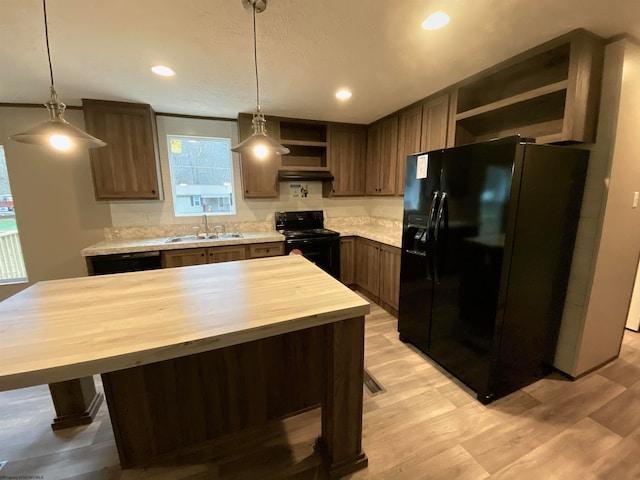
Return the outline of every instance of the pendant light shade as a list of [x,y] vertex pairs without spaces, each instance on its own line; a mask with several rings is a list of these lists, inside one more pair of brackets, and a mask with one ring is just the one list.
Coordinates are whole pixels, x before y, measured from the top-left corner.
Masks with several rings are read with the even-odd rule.
[[51,83],[50,90],[50,100],[44,104],[49,114],[48,120],[25,131],[8,137],[13,141],[27,144],[48,146],[60,151],[69,151],[76,147],[89,148],[104,147],[106,143],[73,126],[64,119],[65,104],[60,101],[54,86],[53,73],[50,54],[46,8],[46,0],[43,1],[45,33]]
[[277,154],[282,155],[287,154],[291,151],[267,135],[266,124],[266,120],[260,108],[259,85],[257,58],[256,23],[256,13],[262,13],[266,8],[267,0],[242,0],[242,3],[245,8],[251,8],[253,16],[254,63],[255,67],[256,85],[256,110],[253,115],[252,126],[253,131],[251,136],[232,148],[231,151],[240,153],[253,155],[261,159],[265,158],[271,154]]
[[259,110],[253,115],[252,126],[253,131],[252,135],[231,149],[231,151],[243,154],[252,154],[259,158],[265,158],[270,152],[281,155],[288,154],[290,150],[268,136],[266,132],[266,120],[263,115]]

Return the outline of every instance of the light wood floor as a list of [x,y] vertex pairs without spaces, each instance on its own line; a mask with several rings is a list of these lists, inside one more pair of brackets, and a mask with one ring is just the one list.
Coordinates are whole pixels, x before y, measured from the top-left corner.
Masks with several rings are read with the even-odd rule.
[[[554,375],[484,407],[467,391],[413,348],[399,342],[394,318],[373,304],[371,315],[366,318],[366,368],[386,391],[372,397],[365,388],[363,438],[363,447],[369,458],[369,468],[351,476],[352,480],[369,479],[544,479],[640,479],[640,334],[627,331],[619,359],[591,374],[573,382]],[[92,425],[53,433],[49,426],[54,414],[47,386],[0,393],[0,462],[8,461],[0,471],[0,479],[18,478],[91,480],[188,479],[324,479],[311,445],[320,430],[318,409],[282,422],[280,428],[254,440],[241,456],[220,459],[214,463],[168,468],[122,471],[119,466],[107,411],[104,404]]]

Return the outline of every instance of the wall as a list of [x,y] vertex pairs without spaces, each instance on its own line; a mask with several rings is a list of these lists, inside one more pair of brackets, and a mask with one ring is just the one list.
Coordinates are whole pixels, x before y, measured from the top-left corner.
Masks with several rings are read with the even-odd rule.
[[[255,199],[243,200],[242,195],[239,154],[233,153],[234,184],[237,205],[235,216],[210,216],[212,221],[233,222],[273,221],[273,212],[285,210],[324,210],[327,219],[333,217],[370,215],[398,219],[402,218],[402,197],[380,198],[367,197],[343,198],[322,198],[322,182],[308,182],[308,198],[295,198],[292,194],[291,182],[280,182],[280,199]],[[200,223],[199,217],[173,217],[173,203],[169,176],[168,153],[166,138],[167,134],[182,135],[219,136],[231,138],[233,144],[237,144],[237,123],[233,121],[222,121],[176,117],[158,116],[157,120],[164,194],[164,201],[111,202],[111,214],[114,227],[188,223]]]
[[[0,301],[38,281],[87,275],[84,259],[80,254],[80,249],[104,239],[104,228],[111,225],[109,204],[95,202],[88,153],[84,151],[71,154],[59,154],[42,147],[21,144],[7,140],[8,136],[22,131],[46,120],[48,115],[45,108],[0,107],[0,142],[4,147],[16,212],[16,216],[29,282],[25,284],[0,285]],[[66,111],[66,120],[80,128],[84,128],[82,111]]]
[[557,368],[574,376],[580,375],[604,363],[618,355],[630,301],[640,250],[640,209],[632,209],[633,191],[640,191],[640,165],[637,160],[640,149],[637,145],[637,130],[640,120],[640,48],[628,40],[622,39],[606,46],[597,141],[593,146],[568,293],[555,363]]

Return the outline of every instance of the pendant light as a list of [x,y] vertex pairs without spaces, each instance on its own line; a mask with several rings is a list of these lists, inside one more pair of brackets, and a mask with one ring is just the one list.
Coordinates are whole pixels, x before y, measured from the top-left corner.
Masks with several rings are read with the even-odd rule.
[[252,135],[231,149],[231,151],[246,154],[251,154],[261,159],[265,158],[271,153],[283,155],[287,154],[291,151],[268,136],[266,129],[266,120],[260,108],[259,85],[257,57],[256,24],[256,13],[262,13],[266,8],[266,0],[242,0],[243,7],[252,9],[253,21],[254,59],[256,82],[256,110],[253,115],[252,124],[253,131]]
[[65,104],[60,101],[54,86],[54,82],[49,43],[46,7],[46,0],[43,0],[44,21],[46,42],[51,84],[50,89],[50,100],[44,104],[49,113],[49,119],[42,123],[21,133],[10,136],[11,140],[22,143],[49,146],[60,151],[69,151],[75,146],[89,148],[103,147],[107,144],[99,139],[94,137],[75,127],[64,119]]

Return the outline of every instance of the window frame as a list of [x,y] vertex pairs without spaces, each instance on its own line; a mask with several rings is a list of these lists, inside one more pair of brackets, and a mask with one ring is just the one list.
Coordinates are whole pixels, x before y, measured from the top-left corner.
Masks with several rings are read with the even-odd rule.
[[[172,194],[173,210],[174,217],[179,218],[197,217],[206,214],[213,216],[233,216],[237,214],[236,186],[235,181],[233,155],[230,149],[232,145],[233,139],[225,136],[188,135],[180,134],[166,133],[167,156],[169,179]],[[176,185],[174,181],[174,166],[172,159],[171,143],[172,139],[188,140],[203,140],[224,141],[228,146],[228,166],[230,173],[230,180],[229,184],[230,190],[230,211],[214,211],[206,212],[204,211],[188,213],[178,213],[177,208],[178,203],[177,198]],[[192,204],[194,195],[199,195],[201,205],[206,202],[203,193],[190,193]],[[220,197],[212,197],[217,199],[217,203],[220,203]]]

